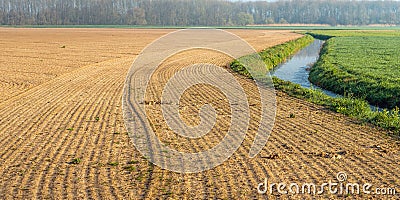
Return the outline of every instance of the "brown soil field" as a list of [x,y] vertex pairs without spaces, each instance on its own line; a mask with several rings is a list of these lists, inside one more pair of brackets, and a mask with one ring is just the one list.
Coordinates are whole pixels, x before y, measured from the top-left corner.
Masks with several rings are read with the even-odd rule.
[[[0,198],[5,199],[259,199],[274,198],[285,199],[399,199],[400,196],[360,195],[345,196],[337,195],[280,195],[276,192],[270,196],[257,194],[257,187],[267,176],[272,183],[312,183],[321,184],[330,180],[335,181],[337,172],[346,172],[349,182],[370,183],[375,187],[394,187],[400,189],[400,143],[398,139],[386,135],[385,131],[367,124],[363,124],[310,103],[290,97],[283,93],[277,92],[277,112],[274,130],[262,152],[253,159],[248,158],[248,151],[254,136],[254,128],[257,124],[259,105],[253,81],[236,75],[235,77],[246,90],[251,107],[251,124],[244,142],[231,158],[221,165],[211,170],[193,174],[182,174],[166,171],[148,162],[135,148],[125,129],[122,111],[122,94],[126,75],[135,58],[145,46],[159,37],[174,30],[116,29],[23,29],[1,28],[0,33],[0,44],[3,50],[0,55],[0,99]],[[199,124],[199,119],[196,113],[205,100],[216,106],[218,113],[216,128],[204,138],[196,140],[187,140],[175,138],[162,119],[159,104],[148,104],[146,110],[158,136],[172,147],[190,152],[208,149],[219,141],[229,122],[229,109],[221,93],[213,87],[199,86],[186,91],[182,98],[181,113],[187,124]],[[159,102],[160,89],[174,72],[191,63],[209,60],[225,68],[229,58],[221,54],[199,51],[188,51],[170,58],[153,74],[148,101]],[[259,50],[302,36],[288,31],[228,30],[238,35]]]

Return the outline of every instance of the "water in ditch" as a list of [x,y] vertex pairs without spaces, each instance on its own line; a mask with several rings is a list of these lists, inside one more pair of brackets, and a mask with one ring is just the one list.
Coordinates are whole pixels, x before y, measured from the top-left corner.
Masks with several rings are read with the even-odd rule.
[[[282,80],[289,81],[294,83],[299,84],[303,87],[308,88],[318,89],[328,95],[332,97],[340,97],[341,95],[335,93],[321,88],[313,84],[309,80],[309,74],[311,66],[319,59],[321,49],[325,41],[321,40],[315,39],[313,43],[299,51],[298,53],[294,54],[291,58],[277,66],[271,73],[272,76],[275,76]],[[374,106],[370,105],[371,109],[381,111],[384,109]]]
[[283,80],[288,81],[299,84],[303,87],[308,88],[320,89],[326,94],[333,97],[337,97],[338,95],[330,91],[322,89],[317,86],[313,85],[309,80],[309,74],[311,66],[319,59],[320,52],[323,45],[325,41],[315,39],[313,43],[299,51],[299,52],[295,54],[289,59],[285,62],[277,66],[271,73],[271,75]]

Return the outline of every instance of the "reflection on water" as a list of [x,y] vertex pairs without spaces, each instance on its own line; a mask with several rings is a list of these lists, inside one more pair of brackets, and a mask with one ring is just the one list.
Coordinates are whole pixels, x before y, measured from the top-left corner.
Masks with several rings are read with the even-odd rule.
[[[319,54],[322,47],[325,41],[315,39],[313,43],[305,48],[301,50],[292,57],[285,62],[281,64],[271,72],[271,75],[283,80],[288,81],[299,84],[303,87],[308,88],[316,88],[321,89],[310,82],[308,78],[309,74],[310,67],[319,59]],[[331,91],[323,90],[323,92],[330,96],[336,97],[337,95]]]

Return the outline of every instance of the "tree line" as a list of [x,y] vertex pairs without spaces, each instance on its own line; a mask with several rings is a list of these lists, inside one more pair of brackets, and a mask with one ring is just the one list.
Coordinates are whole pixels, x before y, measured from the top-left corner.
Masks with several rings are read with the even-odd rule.
[[373,1],[333,0],[288,0],[273,2],[260,1],[252,2],[233,2],[225,0],[0,0],[0,25],[143,25],[166,26],[232,26],[237,25],[287,23],[316,24],[345,25],[400,24],[400,1]]

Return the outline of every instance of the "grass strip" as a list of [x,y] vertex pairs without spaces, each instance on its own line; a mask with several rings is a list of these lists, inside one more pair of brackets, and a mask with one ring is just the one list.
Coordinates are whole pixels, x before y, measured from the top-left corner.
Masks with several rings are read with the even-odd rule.
[[304,88],[297,84],[288,81],[284,81],[273,76],[274,85],[276,89],[282,91],[286,93],[290,96],[305,100],[312,103],[323,106],[335,112],[340,113],[358,120],[365,123],[370,123],[388,130],[392,133],[399,135],[400,133],[400,112],[398,108],[391,110],[384,110],[380,112],[375,110],[372,110],[370,106],[367,101],[361,99],[349,97],[332,97],[327,95],[319,90]]

